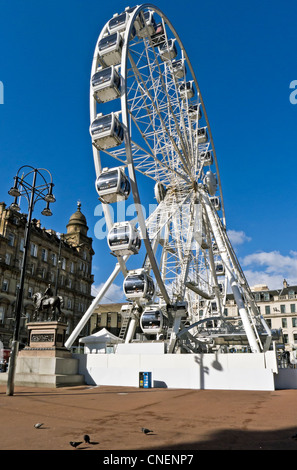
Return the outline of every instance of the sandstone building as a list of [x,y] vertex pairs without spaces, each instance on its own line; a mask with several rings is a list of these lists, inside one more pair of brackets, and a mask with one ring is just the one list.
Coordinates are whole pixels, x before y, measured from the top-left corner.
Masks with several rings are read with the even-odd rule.
[[[297,285],[290,286],[285,279],[282,288],[278,289],[269,289],[269,287],[265,285],[258,285],[251,288],[260,313],[264,318],[270,328],[274,330],[280,330],[282,331],[285,349],[290,351],[297,348]],[[225,313],[228,317],[232,317],[235,321],[238,317],[238,309],[234,300],[233,295],[229,294],[227,298]]]
[[[33,295],[38,292],[44,293],[50,283],[53,292],[63,297],[64,303],[62,309],[68,324],[68,335],[72,331],[92,301],[91,289],[93,281],[92,268],[92,258],[94,254],[92,246],[92,238],[87,236],[88,228],[86,220],[79,203],[76,212],[72,214],[66,227],[66,233],[58,235],[55,231],[41,227],[40,221],[33,219],[31,224],[30,245],[27,259],[20,336],[21,342],[26,343],[27,339],[26,323],[32,320],[34,310]],[[17,291],[20,279],[20,272],[24,246],[24,234],[27,215],[10,209],[3,201],[0,205],[0,340],[5,348],[9,348],[13,333],[15,307]],[[89,334],[89,331],[85,328],[81,335]]]

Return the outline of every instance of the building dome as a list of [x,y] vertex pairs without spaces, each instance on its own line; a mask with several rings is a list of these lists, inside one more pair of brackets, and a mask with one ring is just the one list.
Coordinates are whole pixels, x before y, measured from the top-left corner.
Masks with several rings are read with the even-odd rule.
[[67,229],[67,233],[69,233],[75,231],[82,231],[86,233],[88,229],[86,219],[86,217],[82,214],[81,209],[81,204],[79,201],[77,204],[77,208],[76,212],[72,214],[67,225],[66,224]]

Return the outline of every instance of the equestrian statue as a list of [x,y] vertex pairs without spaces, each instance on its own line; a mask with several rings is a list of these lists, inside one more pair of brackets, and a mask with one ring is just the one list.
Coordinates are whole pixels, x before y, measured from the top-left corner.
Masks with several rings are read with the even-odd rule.
[[62,321],[62,316],[61,307],[63,307],[63,297],[54,295],[50,283],[43,294],[39,292],[35,293],[32,298],[35,308],[33,319],[35,321]]

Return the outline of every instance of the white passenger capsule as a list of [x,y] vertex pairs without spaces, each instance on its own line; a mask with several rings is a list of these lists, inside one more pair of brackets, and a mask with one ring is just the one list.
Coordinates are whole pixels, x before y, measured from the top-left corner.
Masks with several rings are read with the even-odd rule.
[[205,152],[201,152],[200,155],[200,159],[202,160],[203,166],[209,166],[213,164],[213,156],[211,151],[207,151]]
[[141,240],[139,232],[136,228],[135,225],[130,222],[123,222],[115,223],[110,231],[109,231],[107,240],[110,250],[115,254],[120,256],[137,254],[141,246]]
[[130,271],[126,277],[123,284],[123,290],[127,298],[132,299],[143,299],[150,300],[153,296],[155,292],[155,288],[153,280],[146,272],[144,269],[137,269],[139,270]]
[[108,22],[108,29],[110,33],[111,34],[117,32],[124,32],[128,23],[129,17],[129,15],[127,11],[124,12],[120,14],[115,14],[112,19]]
[[208,170],[205,176],[205,184],[210,195],[213,196],[215,195],[217,188],[217,179],[215,175],[212,171]]
[[158,48],[160,55],[161,59],[164,61],[174,59],[177,55],[177,51],[176,47],[175,42],[176,39],[169,39],[167,43],[165,42],[160,46]]
[[163,314],[162,310],[157,307],[159,306],[151,306],[145,308],[141,316],[140,321],[140,326],[143,332],[143,333],[151,335],[156,335],[160,333],[165,332],[164,331],[168,325],[168,321],[167,317]]
[[225,273],[225,268],[223,264],[219,262],[216,262],[215,265],[215,271],[217,275],[224,275]]
[[204,128],[199,128],[197,131],[198,143],[205,143],[209,140],[208,139],[207,127],[202,127]]
[[210,200],[215,210],[218,211],[221,209],[221,203],[219,197],[211,197]]
[[182,59],[178,59],[180,60],[175,60],[171,62],[172,71],[175,77],[178,78],[182,78],[186,75],[187,69],[186,71],[185,61]]
[[193,81],[189,81],[185,83],[182,83],[179,87],[179,91],[182,99],[188,99],[192,98],[195,94],[194,83]]
[[92,142],[96,148],[101,149],[106,149],[118,146],[122,143],[124,134],[122,125],[114,112],[110,114],[106,115],[98,114],[93,122],[90,127],[90,133],[92,138]]
[[156,27],[156,23],[154,18],[153,11],[149,10],[143,13],[141,11],[139,15],[140,19],[141,25],[137,31],[136,30],[137,37],[142,38],[150,36],[155,33]]
[[115,33],[104,36],[99,42],[98,47],[98,59],[101,65],[104,67],[120,64],[121,60],[122,50],[123,44],[123,40],[120,33],[117,30]]
[[202,115],[202,113],[201,108],[199,104],[195,104],[193,105],[189,105],[188,108],[188,113],[191,120],[194,120],[201,119]]
[[163,185],[162,183],[158,182],[155,185],[154,189],[155,197],[159,205],[161,201],[164,200],[166,193],[166,189]]
[[108,203],[112,203],[123,200],[127,199],[130,193],[130,188],[131,188],[129,180],[124,171],[123,167],[116,167],[110,169],[104,168],[101,173],[97,179],[95,184],[98,195],[101,202]]
[[120,81],[120,77],[117,71],[114,66],[103,68],[99,68],[93,76],[92,75],[91,83],[94,97],[98,103],[108,102],[119,97],[121,93]]
[[163,26],[162,23],[160,23],[156,25],[154,35],[153,33],[151,37],[152,45],[155,47],[160,46],[165,43],[166,39]]

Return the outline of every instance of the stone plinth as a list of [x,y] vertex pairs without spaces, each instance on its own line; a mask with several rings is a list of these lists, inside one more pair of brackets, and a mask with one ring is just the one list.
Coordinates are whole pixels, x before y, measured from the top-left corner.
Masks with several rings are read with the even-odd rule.
[[28,323],[27,327],[29,331],[29,348],[37,349],[44,348],[64,348],[66,330],[67,328],[67,324],[62,322],[54,321],[49,321],[45,322],[36,322]]
[[29,332],[29,345],[19,352],[17,362],[15,380],[15,385],[38,387],[55,387],[77,385],[84,384],[84,376],[78,373],[78,360],[72,357],[71,352],[64,347],[67,324],[56,321],[51,322],[32,322],[27,325]]

